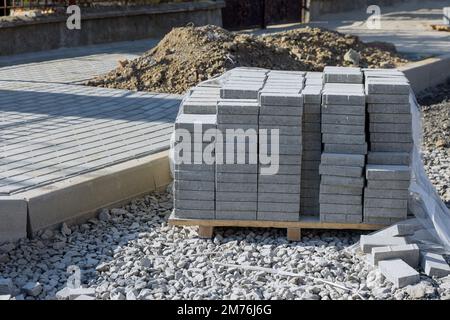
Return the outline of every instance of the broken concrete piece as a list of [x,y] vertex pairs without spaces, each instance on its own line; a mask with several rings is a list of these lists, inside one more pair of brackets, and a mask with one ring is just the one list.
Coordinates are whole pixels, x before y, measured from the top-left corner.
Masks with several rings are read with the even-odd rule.
[[450,267],[442,255],[437,254],[429,252],[422,252],[420,255],[420,263],[421,267],[426,274],[431,277],[437,277],[439,278],[444,277],[450,274]]
[[59,300],[73,300],[78,297],[83,295],[95,297],[95,289],[91,288],[74,288],[64,287],[64,288],[57,292],[55,297]]
[[404,245],[408,244],[407,239],[403,237],[389,237],[378,235],[374,234],[376,235],[361,235],[360,240],[360,244],[361,250],[365,253],[371,253],[373,248],[378,247],[392,246],[399,245]]
[[22,287],[22,291],[28,295],[31,296],[35,297],[39,295],[42,291],[43,287],[39,282],[28,282]]
[[0,295],[13,295],[14,293],[14,285],[11,279],[9,278],[0,278]]
[[11,295],[7,294],[9,295],[0,295],[0,301],[10,300],[11,299]]
[[372,265],[377,266],[380,260],[398,259],[402,260],[415,269],[419,264],[419,247],[415,244],[409,244],[407,245],[390,246],[382,247],[377,247],[372,249],[371,260]]
[[420,274],[405,262],[400,259],[394,259],[392,260],[383,260],[378,263],[381,272],[386,278],[386,279],[393,283],[396,288],[402,288],[408,285],[414,284],[420,281]]

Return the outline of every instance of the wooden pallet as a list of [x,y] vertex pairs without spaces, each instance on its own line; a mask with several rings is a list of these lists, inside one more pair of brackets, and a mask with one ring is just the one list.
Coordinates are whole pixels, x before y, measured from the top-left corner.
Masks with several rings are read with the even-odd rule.
[[433,24],[431,25],[432,29],[439,31],[443,31],[450,32],[450,27],[449,25],[441,24]]
[[198,226],[198,236],[201,238],[211,238],[213,235],[215,227],[245,227],[268,228],[287,228],[287,239],[291,241],[301,241],[301,229],[324,229],[347,230],[377,230],[386,227],[386,225],[361,223],[342,223],[320,222],[319,217],[302,217],[300,221],[273,221],[251,220],[214,220],[210,219],[206,220],[200,219],[189,219],[177,217],[172,213],[168,221],[170,226]]

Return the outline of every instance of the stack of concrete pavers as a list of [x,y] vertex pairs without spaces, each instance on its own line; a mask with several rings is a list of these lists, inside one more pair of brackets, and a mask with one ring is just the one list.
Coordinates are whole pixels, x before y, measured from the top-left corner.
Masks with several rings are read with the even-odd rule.
[[367,258],[368,263],[375,267],[379,267],[382,274],[398,288],[414,284],[420,281],[419,266],[426,275],[434,277],[443,277],[450,274],[450,267],[441,255],[423,250],[416,244],[412,243],[417,239],[416,234],[424,228],[417,219],[410,219],[404,221],[398,222],[387,228],[376,232],[370,235],[362,235],[360,241],[360,247],[363,252],[368,254]]
[[300,212],[301,216],[319,216],[320,212],[319,203],[320,179],[319,168],[322,150],[321,133],[321,95],[323,83],[323,73],[319,72],[306,72],[306,77],[305,86],[302,92],[304,101],[302,129],[303,143],[302,163],[301,198]]
[[201,84],[191,89],[183,102],[183,113],[190,114],[216,114],[217,110],[217,102],[220,97],[220,85],[216,84],[206,84]]
[[[215,132],[217,124],[217,116],[214,114],[190,114],[180,113],[175,122],[176,146],[180,152],[175,152],[174,191],[174,213],[179,217],[185,218],[214,219],[215,215],[215,157],[214,150]],[[203,134],[208,131],[210,134],[210,141],[203,141]],[[205,159],[204,156],[208,151],[210,155],[209,159]],[[181,132],[185,130],[188,132],[188,137]]]
[[320,221],[327,222],[358,223],[362,222],[362,195],[365,182],[364,175],[365,156],[367,152],[367,146],[365,132],[365,94],[363,84],[363,75],[360,68],[324,67],[324,87],[322,93],[321,125],[323,148],[320,167],[321,180],[320,189]]
[[405,76],[397,70],[385,70],[369,69],[364,71],[365,77],[365,89],[367,94],[369,121],[369,149],[366,172],[367,186],[365,190],[364,209],[364,222],[371,223],[390,224],[405,219],[407,215],[408,191],[410,180],[410,170],[409,163],[413,144],[412,131],[412,118],[409,101],[410,86]]
[[217,159],[216,166],[216,219],[227,219],[256,220],[257,216],[258,144],[258,117],[259,111],[258,94],[265,82],[267,70],[240,68],[232,71],[221,91],[221,98],[218,102],[217,111],[218,130],[223,134],[223,144],[220,149],[217,145],[216,152]]
[[[279,153],[279,166],[276,174],[268,174],[263,171],[264,165],[262,160],[260,165],[258,179],[258,201],[257,220],[299,221],[302,148],[302,133],[303,99],[301,92],[304,84],[304,73],[284,71],[271,71],[268,75],[264,88],[260,93],[260,100],[259,127],[260,131],[259,140],[260,160],[266,154],[271,155]],[[273,130],[278,130],[278,141],[272,141]]]

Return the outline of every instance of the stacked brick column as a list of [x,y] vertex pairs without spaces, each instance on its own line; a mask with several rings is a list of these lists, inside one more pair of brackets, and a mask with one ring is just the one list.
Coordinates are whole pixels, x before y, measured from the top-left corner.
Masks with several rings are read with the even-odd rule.
[[[259,151],[265,154],[279,153],[279,168],[278,173],[271,175],[264,175],[260,167],[258,179],[258,209],[257,216],[258,220],[298,221],[300,208],[301,161],[302,157],[302,130],[303,98],[301,92],[304,82],[303,73],[282,71],[270,71],[266,83],[260,94],[260,100],[259,129],[267,130],[265,136],[261,131]],[[279,130],[279,141],[270,141],[271,133],[273,129]],[[272,148],[276,146],[278,150]]]
[[321,179],[320,194],[320,219],[324,222],[344,222],[355,223],[362,222],[362,196],[364,185],[364,165],[367,148],[365,133],[365,97],[364,88],[362,83],[363,77],[361,70],[357,68],[325,67],[324,72],[324,78],[325,82],[322,95],[322,134],[323,150],[320,168]]
[[410,111],[409,98],[410,87],[408,81],[401,72],[394,70],[370,70],[365,70],[365,85],[368,96],[369,130],[370,150],[368,155],[366,172],[367,186],[365,190],[364,211],[364,221],[370,223],[389,224],[406,218],[410,179],[410,156],[413,144],[412,131],[412,116]]

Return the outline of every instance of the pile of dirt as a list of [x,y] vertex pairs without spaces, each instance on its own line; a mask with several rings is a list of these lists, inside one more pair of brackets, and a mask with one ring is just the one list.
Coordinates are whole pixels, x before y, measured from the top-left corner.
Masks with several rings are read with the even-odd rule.
[[107,74],[88,81],[87,85],[142,91],[147,91],[171,93],[183,93],[200,82],[223,73],[228,70],[238,66],[257,67],[282,70],[321,71],[325,65],[352,65],[344,57],[349,50],[354,49],[361,67],[393,67],[408,62],[386,44],[365,44],[356,37],[342,34],[324,29],[308,27],[276,34],[256,36],[247,34],[233,33],[219,27],[209,25],[201,27],[189,27],[175,28],[163,38],[157,46],[133,61],[120,61],[120,66],[116,69]]

